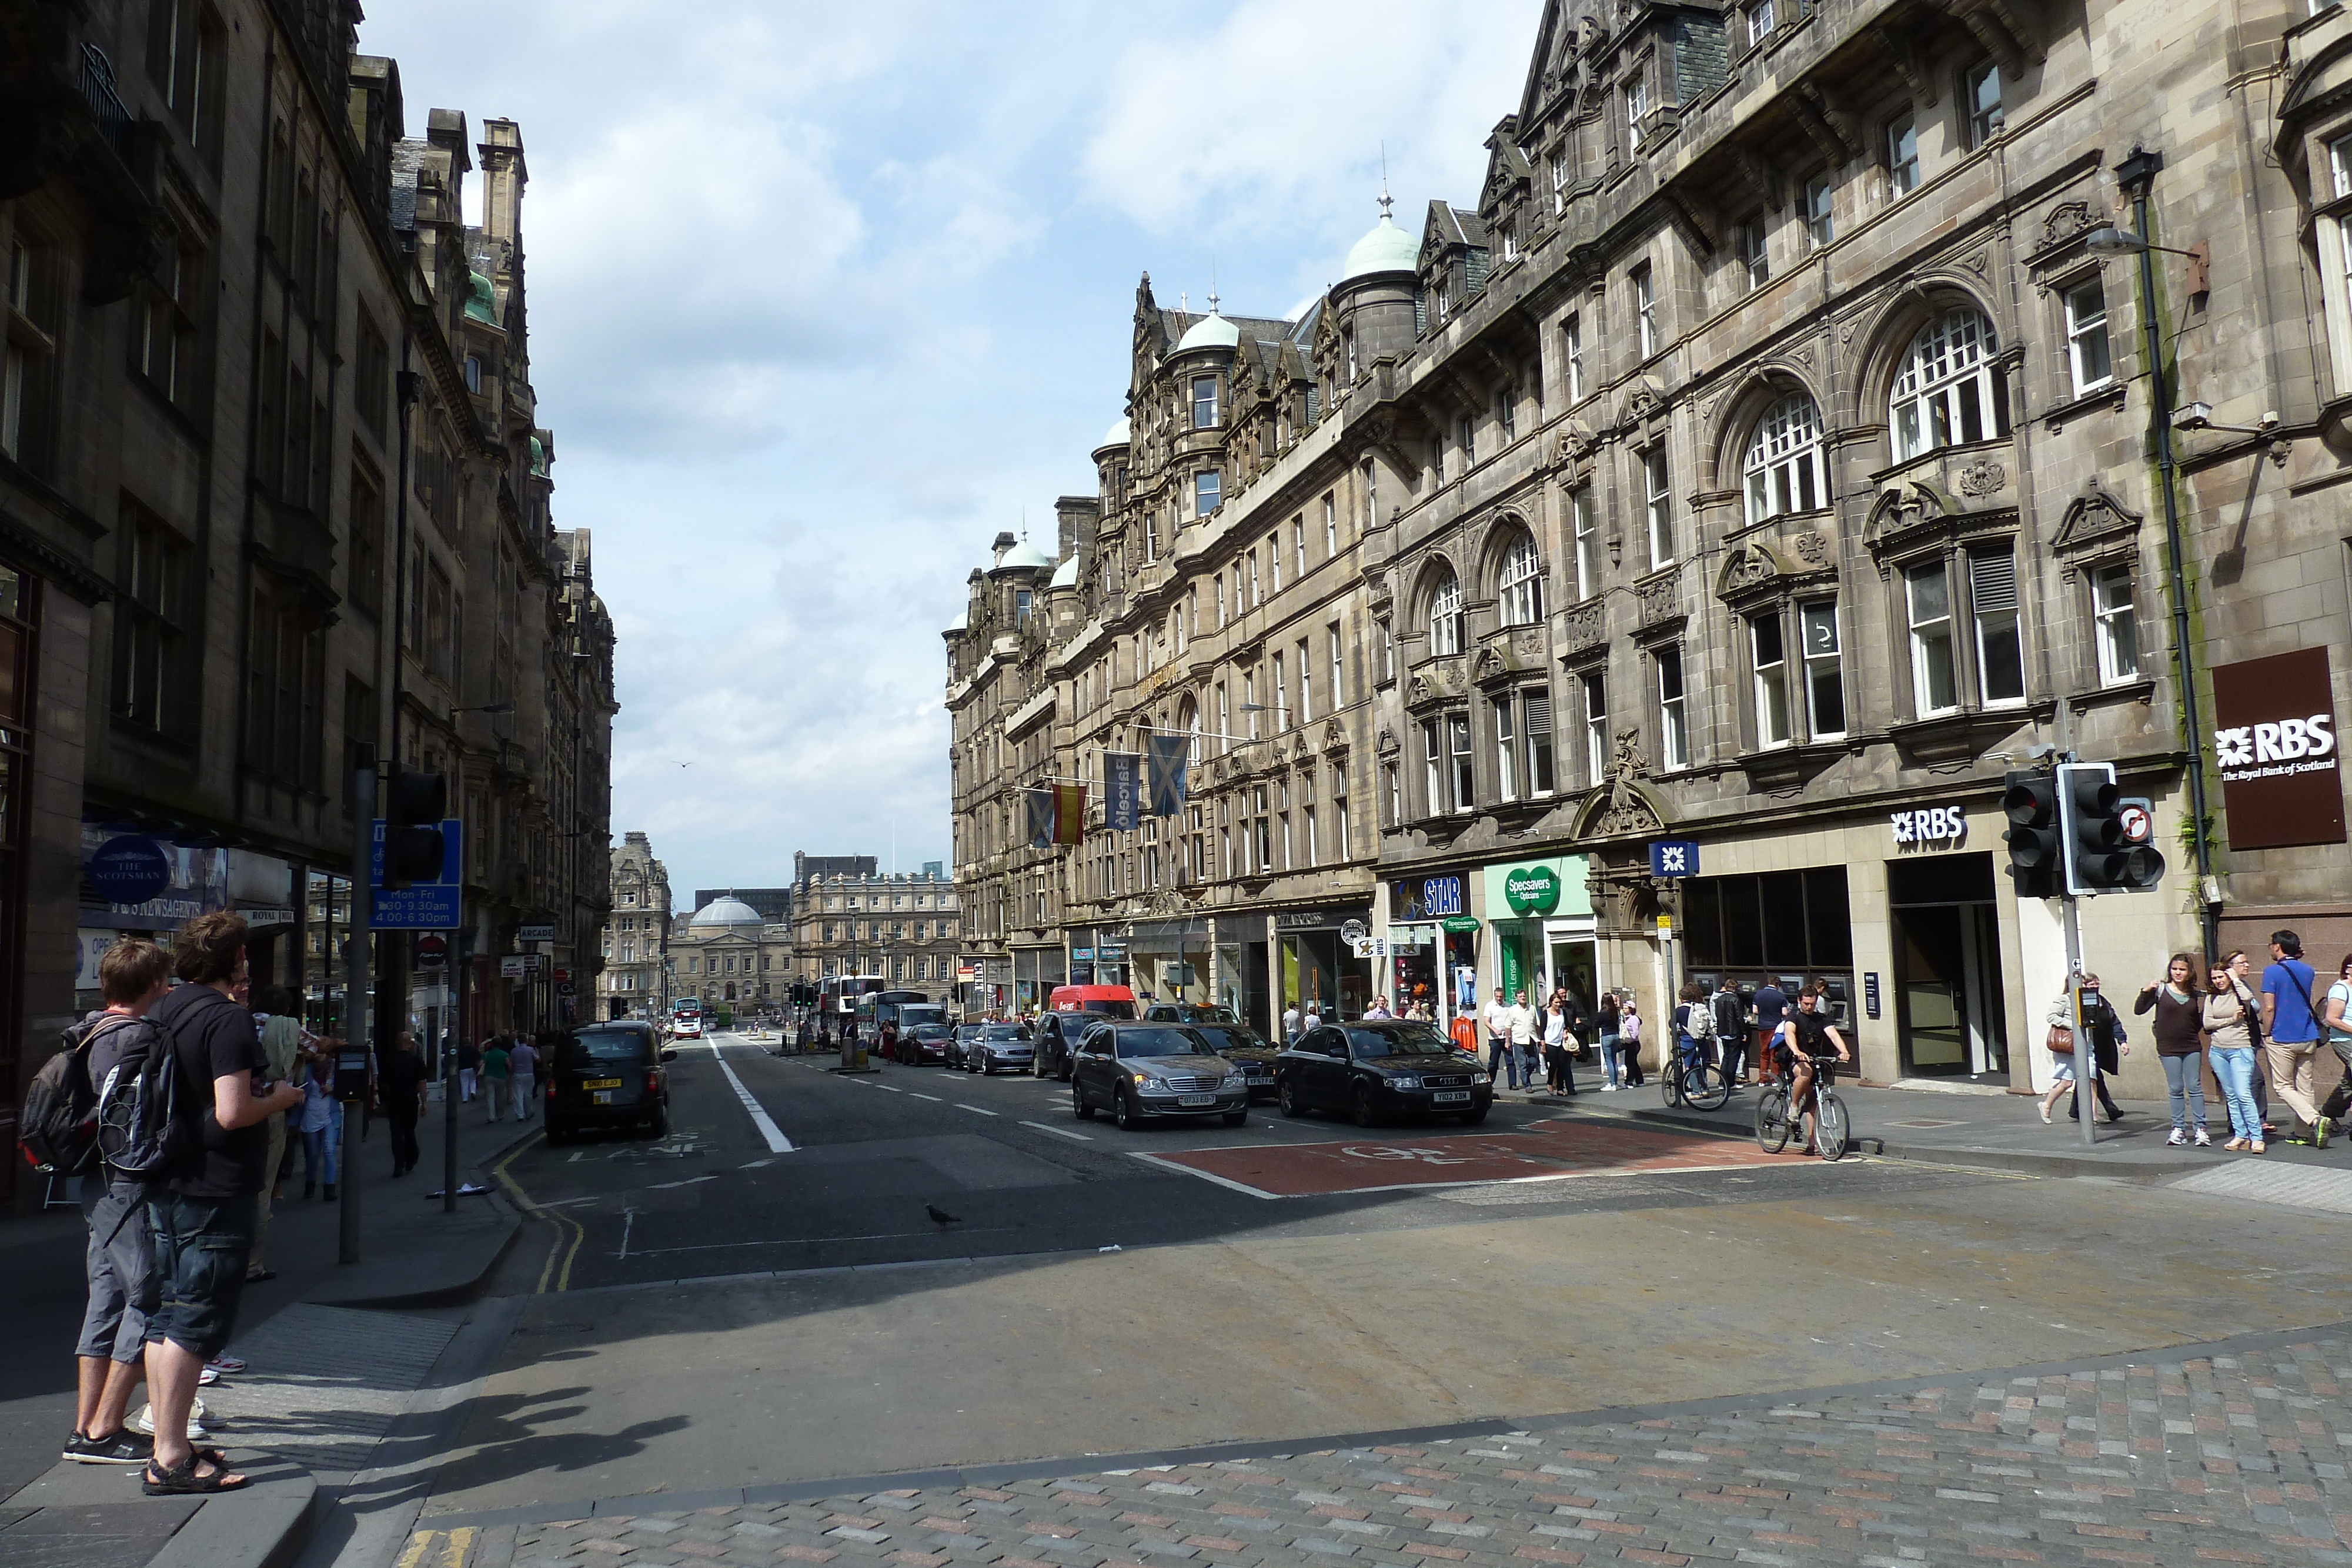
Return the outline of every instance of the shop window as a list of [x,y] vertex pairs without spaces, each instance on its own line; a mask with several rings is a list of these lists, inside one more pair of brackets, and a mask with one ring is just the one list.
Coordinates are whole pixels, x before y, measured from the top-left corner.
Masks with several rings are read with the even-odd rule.
[[1818,408],[1810,395],[1801,392],[1783,397],[1759,417],[1748,444],[1745,462],[1747,520],[1753,525],[1785,514],[1811,512],[1826,506],[1829,488]]
[[1459,579],[1448,569],[1432,590],[1428,620],[1430,652],[1435,655],[1450,655],[1461,653],[1463,623],[1463,600]]
[[1669,770],[1688,767],[1690,759],[1689,730],[1682,653],[1678,645],[1660,649],[1652,656],[1655,669],[1659,719],[1660,767]]
[[1727,968],[1801,976],[1851,967],[1853,958],[1846,872],[1843,865],[1749,875],[1696,877],[1683,883],[1683,915],[1685,963],[1693,969]]
[[1909,345],[1893,390],[1890,406],[1896,461],[1906,461],[1940,448],[2004,436],[2008,434],[2006,377],[1994,360],[1998,341],[1991,322],[1973,308],[1949,312],[1920,331]]
[[1777,609],[1750,618],[1748,622],[1757,742],[1760,747],[1787,744],[1791,739],[1784,628],[1780,612]]
[[1799,612],[1803,659],[1808,732],[1814,740],[1843,735],[1847,727],[1843,685],[1841,638],[1835,601],[1825,601],[1801,605]]
[[2100,680],[2105,685],[2135,681],[2139,675],[2139,648],[2137,632],[2135,586],[2132,570],[2126,564],[2100,568],[2091,577]]
[[1542,587],[1543,564],[1533,537],[1522,532],[1505,555],[1498,582],[1502,624],[1507,627],[1538,624],[1544,616]]
[[1600,591],[1601,566],[1592,487],[1590,483],[1577,486],[1570,495],[1570,517],[1577,597],[1580,601]]

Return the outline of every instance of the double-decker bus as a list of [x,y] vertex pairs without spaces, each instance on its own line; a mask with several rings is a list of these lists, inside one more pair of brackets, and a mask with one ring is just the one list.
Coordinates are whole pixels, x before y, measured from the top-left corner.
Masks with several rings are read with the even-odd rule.
[[821,980],[819,989],[819,1011],[822,1016],[838,1019],[853,1018],[856,1014],[860,998],[884,990],[888,983],[886,977],[877,976],[826,977]]

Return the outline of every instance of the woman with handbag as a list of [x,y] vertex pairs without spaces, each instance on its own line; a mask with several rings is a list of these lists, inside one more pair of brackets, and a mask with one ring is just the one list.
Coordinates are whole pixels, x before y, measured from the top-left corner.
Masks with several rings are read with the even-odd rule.
[[2210,1039],[2210,1059],[2223,1097],[2234,1135],[2222,1145],[2224,1149],[2259,1154],[2265,1152],[2263,1129],[2252,1090],[2255,1058],[2252,1008],[2225,965],[2214,967],[2210,972],[2210,988],[2202,1004],[2202,1023]]
[[[2053,1001],[2047,1016],[2049,1033],[2046,1043],[2055,1061],[2057,1078],[2039,1106],[2043,1122],[2048,1122],[2063,1090],[2077,1082],[2078,1043],[2074,1032],[2070,991],[2078,987],[2082,991],[2082,1023],[2090,1040],[2098,1075],[2093,1082],[2097,1099],[2111,1122],[2120,1120],[2124,1113],[2115,1103],[2107,1085],[2108,1078],[2119,1070],[2119,1052],[2128,1053],[2120,1019],[2099,994],[2097,975],[2077,973]],[[2079,1101],[2069,1115],[2080,1117]]]
[[2053,1109],[2060,1098],[2072,1091],[2075,1078],[2075,1038],[2071,1020],[2072,1013],[2066,994],[2063,991],[2051,1013],[2045,1043],[2053,1059],[2053,1082],[2038,1106],[2041,1121],[2051,1124]]

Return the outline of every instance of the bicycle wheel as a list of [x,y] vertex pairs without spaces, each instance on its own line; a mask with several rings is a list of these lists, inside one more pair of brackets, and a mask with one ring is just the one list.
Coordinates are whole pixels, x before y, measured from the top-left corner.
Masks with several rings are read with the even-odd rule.
[[1712,1063],[1701,1062],[1690,1068],[1684,1088],[1684,1098],[1695,1108],[1705,1111],[1719,1110],[1727,1101],[1730,1092],[1728,1082],[1721,1068]]
[[1761,1149],[1768,1154],[1776,1154],[1785,1149],[1790,1135],[1790,1127],[1787,1116],[1787,1094],[1784,1087],[1776,1083],[1766,1088],[1758,1100],[1755,1115],[1757,1139]]
[[1837,1161],[1848,1151],[1850,1134],[1850,1124],[1846,1109],[1833,1092],[1824,1086],[1817,1093],[1816,1122],[1816,1145],[1822,1158],[1827,1161]]
[[1685,1070],[1680,1061],[1670,1060],[1658,1075],[1664,1103],[1671,1108],[1682,1104],[1682,1080]]

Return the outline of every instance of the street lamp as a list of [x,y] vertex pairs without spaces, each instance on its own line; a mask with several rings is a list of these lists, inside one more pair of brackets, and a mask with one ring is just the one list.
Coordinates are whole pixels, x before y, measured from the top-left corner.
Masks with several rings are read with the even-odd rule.
[[[2157,455],[2165,520],[2168,587],[2171,600],[2176,666],[2188,744],[2188,775],[2202,944],[2208,963],[2216,956],[2218,931],[2204,765],[2205,733],[2198,695],[2175,480],[2176,462],[2171,435],[2178,420],[2171,407],[2173,390],[2163,358],[2155,303],[2156,287],[2153,255],[2158,251],[2191,258],[2190,294],[2208,292],[2210,248],[2202,244],[2189,251],[2155,245],[2147,239],[2150,196],[2155,177],[2165,167],[2162,153],[2137,147],[2115,169],[2120,190],[2134,204],[2133,227],[2126,231],[2110,225],[2092,233],[2085,246],[2099,256],[2138,255],[2138,299],[2150,384],[2150,442]],[[2210,407],[2193,403],[2182,411],[2193,421],[2180,428],[2208,428]]]

